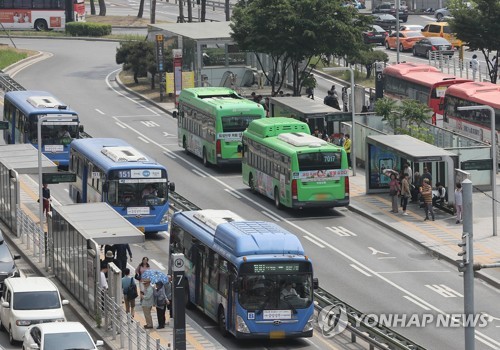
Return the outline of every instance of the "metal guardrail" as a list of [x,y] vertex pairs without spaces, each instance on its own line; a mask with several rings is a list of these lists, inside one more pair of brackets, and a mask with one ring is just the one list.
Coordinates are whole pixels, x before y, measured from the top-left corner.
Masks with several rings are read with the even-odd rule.
[[[316,308],[320,312],[324,307],[342,304],[345,308],[348,320],[348,323],[345,329],[351,333],[351,341],[356,344],[356,338],[360,338],[367,342],[371,349],[375,349],[413,350],[425,350],[425,348],[418,345],[407,338],[380,324],[372,322],[367,323],[366,315],[347,304],[322,288],[318,288],[314,293]],[[170,200],[175,211],[184,210],[201,210],[196,205],[175,192],[170,192]]]
[[6,73],[0,71],[0,88],[6,92],[11,91],[22,91],[26,90],[23,86],[18,83],[13,79]]

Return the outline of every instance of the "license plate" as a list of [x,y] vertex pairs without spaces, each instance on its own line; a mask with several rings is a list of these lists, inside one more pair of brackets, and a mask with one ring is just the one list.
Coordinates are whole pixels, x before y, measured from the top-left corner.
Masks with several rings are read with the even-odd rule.
[[440,46],[440,50],[446,50],[446,46]]
[[328,195],[326,194],[316,194],[315,197],[316,200],[326,200],[328,197]]
[[285,337],[285,332],[283,331],[271,331],[269,335],[270,339],[284,339]]

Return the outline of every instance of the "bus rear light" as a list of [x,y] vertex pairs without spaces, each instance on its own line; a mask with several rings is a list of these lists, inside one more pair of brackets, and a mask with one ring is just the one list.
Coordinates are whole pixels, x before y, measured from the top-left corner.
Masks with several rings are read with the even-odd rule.
[[216,155],[217,157],[221,157],[221,140],[217,140],[216,143]]
[[432,46],[431,49],[433,51],[437,51],[437,48],[434,46]]
[[297,180],[295,179],[293,179],[291,185],[292,199],[298,199],[298,193],[297,184]]
[[349,185],[349,178],[347,175],[345,178],[345,197],[349,197],[350,190]]

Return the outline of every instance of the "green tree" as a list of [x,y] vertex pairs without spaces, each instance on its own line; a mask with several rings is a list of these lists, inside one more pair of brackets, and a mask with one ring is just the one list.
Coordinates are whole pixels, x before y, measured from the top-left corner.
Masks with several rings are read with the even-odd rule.
[[[305,78],[309,76],[312,69],[318,62],[321,56],[330,54],[339,55],[353,55],[354,51],[361,39],[361,22],[356,21],[360,16],[350,7],[343,7],[339,1],[331,0],[254,0],[248,1],[240,0],[233,12],[231,27],[232,31],[231,36],[237,42],[241,49],[252,52],[268,54],[271,58],[273,72],[277,72],[280,66],[282,74],[286,68],[290,67],[293,73],[293,92],[295,96],[299,95]],[[271,82],[273,92],[276,91],[273,79],[276,75],[268,76],[268,72],[264,72]],[[264,67],[259,60],[260,68]]]
[[361,49],[352,56],[347,59],[349,63],[354,64],[361,64],[365,66],[367,72],[366,75],[366,79],[370,79],[372,74],[373,68],[374,63],[379,62],[383,62],[385,63],[389,61],[389,58],[386,52],[375,50],[370,46],[363,45]]
[[493,53],[494,57],[498,58],[500,49],[500,36],[497,34],[500,33],[500,2],[497,0],[474,0],[473,6],[467,6],[466,2],[459,0],[452,0],[449,4],[450,11],[454,18],[449,21],[451,31],[457,33],[457,37],[466,43],[469,49],[473,51],[478,50],[483,53],[487,66],[491,82],[496,83],[498,70],[498,59],[494,60],[490,60],[490,54]]
[[399,120],[399,116],[394,113],[395,108],[396,104],[396,100],[387,97],[375,100],[374,108],[375,114],[383,117],[382,120],[387,122],[395,131],[397,127],[397,121]]

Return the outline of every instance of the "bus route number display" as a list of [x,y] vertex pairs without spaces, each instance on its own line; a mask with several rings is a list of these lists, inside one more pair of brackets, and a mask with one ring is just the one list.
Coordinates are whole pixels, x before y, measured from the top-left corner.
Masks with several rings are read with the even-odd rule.
[[157,169],[128,169],[126,170],[119,170],[118,173],[118,177],[122,179],[141,178],[161,178],[161,170]]
[[253,265],[254,269],[253,273],[260,274],[270,273],[293,272],[299,272],[300,269],[299,264],[294,263],[280,264],[272,264],[266,263],[268,264],[255,264]]

